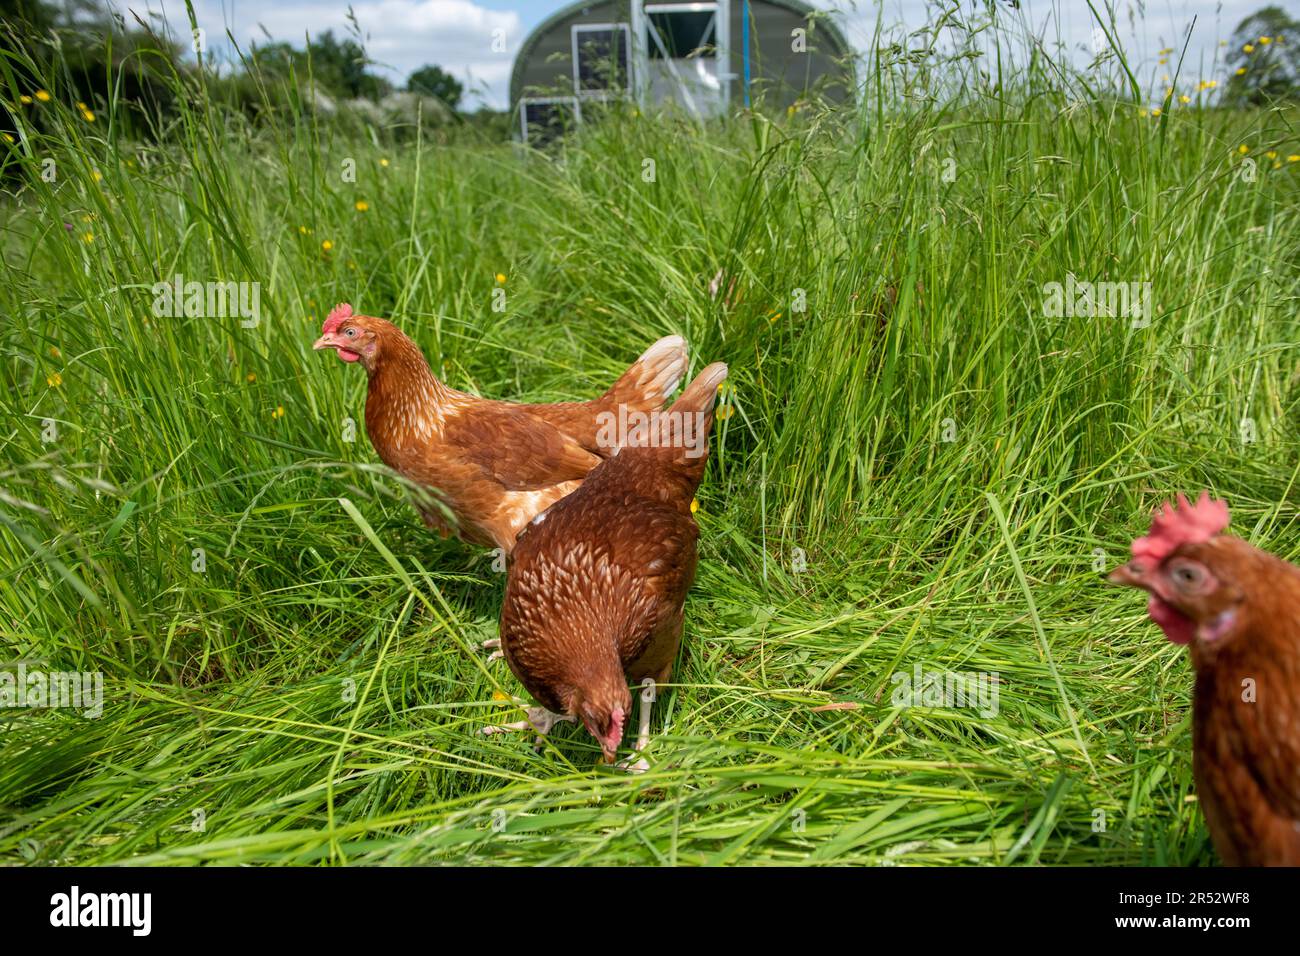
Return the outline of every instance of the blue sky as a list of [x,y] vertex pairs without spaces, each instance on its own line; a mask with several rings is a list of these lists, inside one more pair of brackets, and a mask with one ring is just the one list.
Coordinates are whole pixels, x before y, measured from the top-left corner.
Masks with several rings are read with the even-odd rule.
[[[506,106],[510,70],[515,54],[530,30],[549,15],[567,4],[564,0],[353,0],[351,5],[373,58],[384,66],[375,69],[400,84],[413,69],[434,62],[458,76],[470,91],[466,105]],[[1183,74],[1209,77],[1220,40],[1228,37],[1242,19],[1270,0],[1111,0],[1115,5],[1125,47],[1147,70],[1140,75],[1154,76],[1157,51],[1166,46],[1179,47],[1188,25],[1197,18],[1188,55],[1192,67]],[[193,0],[199,25],[206,30],[215,49],[228,28],[241,43],[271,37],[301,45],[306,32],[347,31],[348,0]],[[932,19],[933,5],[925,0],[810,0],[815,5],[836,12],[852,43],[864,47],[878,16],[891,29],[917,29]],[[1033,28],[1061,38],[1084,59],[1094,27],[1086,0],[1021,0],[1020,11],[1003,14],[1022,17]],[[165,15],[178,31],[185,22],[184,0],[111,0],[118,10]],[[1300,13],[1300,0],[1271,0],[1286,9]],[[494,49],[494,37],[504,38],[504,50]]]

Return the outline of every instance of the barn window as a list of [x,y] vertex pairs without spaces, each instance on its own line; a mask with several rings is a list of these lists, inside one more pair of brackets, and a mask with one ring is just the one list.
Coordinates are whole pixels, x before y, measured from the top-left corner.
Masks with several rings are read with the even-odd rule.
[[630,87],[629,58],[630,48],[630,30],[626,24],[577,24],[572,27],[573,64],[575,94],[626,92]]
[[649,58],[674,60],[717,56],[717,25],[718,5],[714,3],[669,3],[665,4],[647,4],[645,8],[649,41],[647,53]]
[[520,126],[523,142],[536,146],[545,145],[573,129],[581,119],[580,107],[575,97],[526,97],[520,100]]

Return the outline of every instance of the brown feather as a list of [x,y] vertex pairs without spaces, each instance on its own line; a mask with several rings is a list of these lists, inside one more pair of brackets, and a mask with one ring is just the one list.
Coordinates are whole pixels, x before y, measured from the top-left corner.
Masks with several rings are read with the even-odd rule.
[[[539,515],[520,533],[510,568],[501,620],[501,646],[510,668],[539,703],[554,712],[587,719],[592,711],[605,716],[618,707],[625,713],[631,704],[626,682],[652,676],[658,683],[668,680],[681,638],[685,597],[695,577],[698,528],[689,507],[703,473],[707,453],[687,461],[677,448],[646,445],[627,447],[595,468],[577,490]],[[718,363],[701,374],[670,411],[703,413],[707,429],[718,385],[727,369]]]
[[598,446],[599,414],[608,410],[610,400],[627,401],[639,409],[659,408],[685,366],[685,342],[676,336],[656,342],[602,397],[591,402],[554,405],[521,405],[480,398],[445,386],[433,373],[418,346],[391,323],[379,318],[349,315],[328,332],[342,336],[355,329],[358,352],[369,342],[374,347],[361,357],[370,378],[366,406],[366,431],[380,459],[403,477],[434,492],[454,517],[450,524],[437,509],[422,511],[425,522],[446,534],[454,533],[470,542],[512,550],[518,533],[533,517],[575,489],[588,472],[615,449]]

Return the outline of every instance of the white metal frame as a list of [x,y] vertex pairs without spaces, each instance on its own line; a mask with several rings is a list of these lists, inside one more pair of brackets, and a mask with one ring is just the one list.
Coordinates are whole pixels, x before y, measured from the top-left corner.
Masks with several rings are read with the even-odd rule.
[[[713,43],[717,77],[721,85],[721,97],[725,105],[731,103],[731,84],[736,75],[731,72],[730,24],[731,0],[668,0],[664,2],[631,0],[631,21],[638,64],[648,61],[651,37],[650,14],[682,12],[714,12]],[[637,100],[644,106],[648,79],[648,68],[634,71],[640,75],[636,88]],[[687,98],[688,109],[697,112],[672,59],[667,59],[674,76],[678,77],[679,84]],[[667,53],[660,44],[661,51]],[[660,42],[656,35],[655,42]]]
[[519,102],[519,114],[521,139],[524,144],[528,144],[527,105],[565,104],[570,105],[574,108],[574,121],[576,126],[581,123],[581,107],[580,98],[576,96],[554,96],[550,97],[522,97]]
[[574,90],[576,96],[590,98],[608,94],[610,90],[583,90],[580,82],[578,33],[611,33],[622,30],[627,55],[626,60],[627,74],[625,92],[632,93],[635,88],[635,57],[631,29],[627,23],[576,23],[571,26],[572,63]]

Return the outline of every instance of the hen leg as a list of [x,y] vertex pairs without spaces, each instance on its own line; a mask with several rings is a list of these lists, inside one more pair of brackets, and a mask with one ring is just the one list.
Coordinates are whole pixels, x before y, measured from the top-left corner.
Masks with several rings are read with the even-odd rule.
[[500,648],[501,644],[500,638],[494,638],[484,641],[481,646],[483,650],[492,650],[492,652],[488,657],[487,662],[490,663],[505,656]]
[[[638,737],[633,749],[635,754],[640,754],[648,745],[651,710],[656,696],[657,687],[653,676],[642,679],[640,695]],[[629,759],[618,763],[619,767],[633,773],[640,773],[649,769],[649,764],[643,755],[636,760]]]
[[531,728],[537,735],[534,748],[540,750],[544,739],[557,722],[572,722],[575,717],[553,713],[543,707],[527,707],[525,720],[502,725],[492,725],[481,728],[480,733],[487,735],[523,731]]

